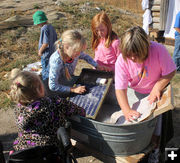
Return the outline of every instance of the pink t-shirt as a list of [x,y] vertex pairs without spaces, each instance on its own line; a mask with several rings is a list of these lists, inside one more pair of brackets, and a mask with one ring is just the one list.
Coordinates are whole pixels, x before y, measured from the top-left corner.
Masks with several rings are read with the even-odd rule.
[[128,59],[127,58],[127,62],[123,59],[122,54],[120,54],[115,65],[115,89],[118,90],[123,89],[127,89],[128,85],[133,89],[138,92],[144,94],[150,93],[153,87],[158,80],[163,76],[167,75],[177,69],[170,55],[164,46],[160,44],[155,42],[151,42],[149,51],[149,55],[145,62],[141,64],[133,62],[132,60]]
[[110,46],[111,47],[107,48],[104,46],[105,42],[104,38],[103,40],[101,40],[95,51],[95,56],[94,60],[100,65],[102,66],[106,66],[110,68],[112,68],[113,72],[115,69],[115,63],[120,53],[119,47],[120,43],[119,39],[114,40]]

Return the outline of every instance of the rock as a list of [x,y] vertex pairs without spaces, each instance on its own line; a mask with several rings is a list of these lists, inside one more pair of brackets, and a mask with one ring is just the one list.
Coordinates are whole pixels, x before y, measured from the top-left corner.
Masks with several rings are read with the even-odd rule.
[[1,22],[0,23],[0,29],[6,29],[22,26],[31,26],[33,25],[33,21],[32,18],[23,17],[23,16],[16,15],[14,16],[9,18]]
[[4,9],[8,9],[15,8],[14,6],[3,6],[0,8]]
[[54,20],[57,20],[63,17],[64,17],[66,16],[62,13],[58,12],[53,12],[48,14],[47,13],[48,22],[52,23]]
[[77,2],[74,0],[57,0],[55,3],[55,5],[61,6],[62,5],[71,5]]
[[19,3],[22,1],[20,0],[14,0],[14,2]]

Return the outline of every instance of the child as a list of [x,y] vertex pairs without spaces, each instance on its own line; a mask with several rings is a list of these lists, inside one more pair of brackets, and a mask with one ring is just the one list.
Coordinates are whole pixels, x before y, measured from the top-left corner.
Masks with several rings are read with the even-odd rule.
[[173,55],[173,59],[176,65],[178,73],[180,70],[180,12],[178,12],[178,15],[177,13],[175,22],[174,27],[176,31],[175,32],[175,47]]
[[55,30],[52,25],[48,23],[48,20],[44,12],[42,11],[36,11],[33,16],[34,25],[37,25],[41,27],[41,32],[39,42],[39,47],[38,56],[41,57],[42,73],[42,79],[45,84],[47,84],[47,80],[49,76],[49,59],[51,55],[55,50],[54,44],[57,39],[57,35]]
[[105,66],[109,68],[109,70],[114,72],[115,68],[115,63],[118,56],[120,52],[119,46],[120,42],[117,35],[113,30],[112,32],[112,26],[110,20],[105,12],[103,11],[94,16],[91,23],[92,33],[93,33],[92,38],[92,48],[95,52],[95,56],[94,60],[100,65]]
[[[140,116],[140,114],[134,110],[131,109],[128,102],[127,92],[128,84],[137,93],[145,96],[149,95],[148,99],[151,104],[160,98],[162,91],[171,80],[174,75],[176,71],[176,67],[168,52],[163,45],[155,42],[149,42],[148,37],[144,30],[140,27],[137,26],[130,29],[125,32],[121,37],[121,50],[122,54],[120,54],[115,65],[115,82],[116,96],[119,104],[126,119],[126,120],[130,121],[136,117],[136,118]],[[161,121],[161,115],[158,121],[154,135],[160,136],[161,132],[161,124],[163,124]]]
[[49,63],[50,67],[49,72],[49,87],[52,92],[56,92],[60,94],[62,95],[60,96],[67,96],[71,93],[81,94],[85,92],[86,90],[85,86],[81,86],[73,87],[73,85],[75,82],[75,78],[73,75],[75,69],[78,61],[79,59],[83,59],[94,67],[101,70],[105,70],[104,66],[99,66],[91,57],[81,51],[86,48],[86,43],[84,38],[78,31],[74,30],[68,30],[64,32],[63,31],[61,38],[55,43],[57,48],[56,52],[54,52],[50,58],[50,62]]
[[12,99],[17,103],[17,105],[14,110],[15,114],[16,121],[18,128],[18,136],[13,145],[16,151],[33,147],[38,146],[44,146],[53,145],[57,146],[58,142],[57,136],[56,132],[60,126],[64,126],[66,121],[68,117],[74,114],[78,114],[85,117],[85,112],[83,108],[77,106],[69,101],[59,98],[61,97],[55,96],[51,97],[45,96],[43,84],[40,79],[36,74],[26,71],[22,71],[16,75],[12,81],[10,94]]

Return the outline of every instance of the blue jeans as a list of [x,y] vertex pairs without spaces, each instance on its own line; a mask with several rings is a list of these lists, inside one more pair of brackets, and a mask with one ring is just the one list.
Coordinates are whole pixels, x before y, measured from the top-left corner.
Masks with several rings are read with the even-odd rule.
[[42,80],[47,80],[49,77],[49,59],[50,55],[49,57],[41,57],[42,73]]
[[173,55],[173,59],[176,65],[177,69],[177,71],[180,71],[180,35],[179,35],[175,37],[175,47]]

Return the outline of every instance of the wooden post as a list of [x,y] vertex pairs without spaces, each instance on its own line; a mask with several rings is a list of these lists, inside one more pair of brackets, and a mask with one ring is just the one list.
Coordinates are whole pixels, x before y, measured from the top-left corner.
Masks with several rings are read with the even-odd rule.
[[160,11],[160,30],[165,30],[166,23],[168,10],[169,2],[169,0],[161,0]]

